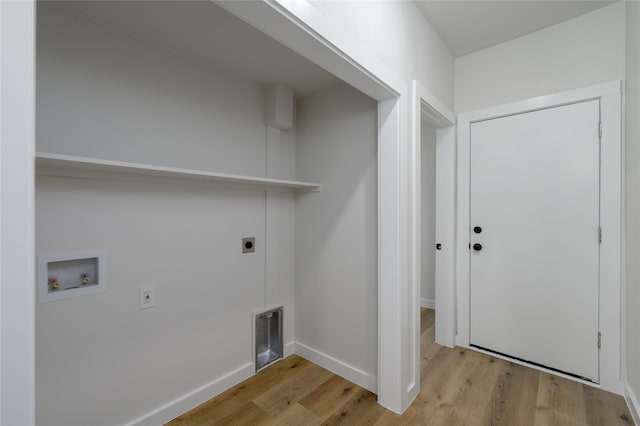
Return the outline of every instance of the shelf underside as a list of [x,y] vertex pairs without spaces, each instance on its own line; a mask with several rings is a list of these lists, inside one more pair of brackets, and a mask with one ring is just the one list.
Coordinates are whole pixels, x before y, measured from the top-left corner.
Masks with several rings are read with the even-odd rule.
[[51,175],[77,177],[93,173],[122,174],[146,176],[152,176],[226,183],[242,184],[255,187],[287,188],[298,191],[321,191],[322,185],[314,183],[294,181],[239,175],[152,165],[99,159],[58,154],[38,152],[36,156],[36,172],[41,175]]

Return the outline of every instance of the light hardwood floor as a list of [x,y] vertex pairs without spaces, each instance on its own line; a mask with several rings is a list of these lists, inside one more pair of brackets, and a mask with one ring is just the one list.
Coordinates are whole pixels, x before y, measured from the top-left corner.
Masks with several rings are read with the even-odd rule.
[[633,425],[630,414],[622,397],[607,392],[473,351],[457,348],[450,349],[434,343],[434,310],[423,309],[421,317],[421,393],[401,417],[377,405],[374,394],[297,356],[293,355],[263,370],[253,377],[171,421],[168,425],[376,425],[507,425],[511,426],[576,425]]

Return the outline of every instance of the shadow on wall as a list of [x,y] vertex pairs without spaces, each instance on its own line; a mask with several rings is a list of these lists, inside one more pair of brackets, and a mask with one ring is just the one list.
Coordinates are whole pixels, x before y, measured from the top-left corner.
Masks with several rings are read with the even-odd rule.
[[297,139],[296,156],[297,178],[314,180],[323,183],[323,192],[298,196],[296,206],[296,340],[316,350],[376,377],[377,373],[377,118],[377,102],[343,83],[335,87],[300,100],[297,109]]

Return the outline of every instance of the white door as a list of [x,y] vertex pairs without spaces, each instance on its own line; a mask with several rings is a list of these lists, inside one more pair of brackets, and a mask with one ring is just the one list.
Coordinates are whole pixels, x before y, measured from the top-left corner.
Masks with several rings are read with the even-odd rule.
[[471,124],[470,219],[470,344],[598,382],[599,378],[598,346],[599,204],[599,99],[478,122]]

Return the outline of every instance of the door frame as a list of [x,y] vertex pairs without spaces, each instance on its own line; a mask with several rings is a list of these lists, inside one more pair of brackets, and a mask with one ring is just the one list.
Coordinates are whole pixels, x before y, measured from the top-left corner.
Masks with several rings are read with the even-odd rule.
[[[455,130],[455,115],[441,102],[415,79],[412,85],[413,109],[412,113],[414,149],[414,172],[416,185],[414,196],[415,204],[414,208],[415,250],[418,259],[421,259],[421,187],[422,183],[421,156],[421,120],[423,119],[436,128],[436,144],[442,147],[442,156],[436,158],[436,167],[437,179],[442,178],[443,182],[436,183],[436,216],[439,220],[436,224],[436,240],[444,246],[437,259],[435,299],[436,310],[435,325],[435,342],[446,347],[455,347],[455,172],[456,163]],[[419,342],[420,328],[419,318],[421,294],[421,261],[414,263],[415,282],[417,286],[414,290],[417,307],[414,311],[416,316],[412,321],[413,331]],[[419,372],[420,345],[418,345],[415,360]]]
[[[602,131],[601,144],[601,188],[600,217],[602,232],[602,242],[600,246],[599,305],[599,320],[602,343],[599,360],[600,382],[597,386],[605,390],[621,394],[623,390],[621,375],[621,242],[622,235],[621,208],[622,175],[621,104],[621,81],[614,81],[584,88],[533,98],[458,115],[457,178],[457,249],[456,262],[457,292],[457,329],[456,344],[469,348],[470,304],[469,297],[470,275],[469,231],[470,227],[470,192],[469,188],[470,170],[470,124],[474,122],[600,98]],[[554,371],[538,367],[533,367],[557,375]]]

